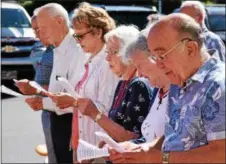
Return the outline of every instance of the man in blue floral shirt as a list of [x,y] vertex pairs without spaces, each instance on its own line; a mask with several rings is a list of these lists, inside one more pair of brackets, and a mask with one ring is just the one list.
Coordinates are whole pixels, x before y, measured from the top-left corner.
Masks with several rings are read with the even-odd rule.
[[218,59],[212,57],[205,51],[203,38],[201,34],[201,27],[190,17],[184,14],[172,14],[165,17],[153,26],[149,32],[148,41],[149,49],[153,60],[156,61],[158,67],[163,70],[170,80],[172,84],[169,91],[168,120],[165,127],[165,133],[164,137],[158,139],[153,143],[149,143],[145,145],[141,145],[132,150],[127,148],[127,153],[117,153],[113,150],[110,151],[111,155],[110,158],[114,163],[121,162],[132,163],[136,162],[143,163],[193,163],[225,163],[225,64]]

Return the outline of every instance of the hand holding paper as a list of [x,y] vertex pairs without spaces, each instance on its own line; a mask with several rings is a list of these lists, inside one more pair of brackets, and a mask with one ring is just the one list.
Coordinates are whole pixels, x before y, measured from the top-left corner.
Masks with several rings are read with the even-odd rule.
[[90,144],[87,142],[80,139],[79,140],[79,145],[77,149],[77,158],[78,162],[82,163],[81,162],[82,160],[86,160],[98,158],[104,157],[108,157],[109,155],[108,150],[107,148],[103,148],[101,149],[91,144]]
[[55,102],[57,107],[61,109],[66,109],[64,108],[72,107],[74,103],[76,100],[75,98],[68,93],[62,92],[54,94],[52,93],[47,93],[47,96],[51,98],[53,102],[54,101]]
[[64,89],[67,89],[65,90],[73,96],[77,98],[81,98],[81,97],[75,90],[75,89],[66,78],[58,76],[57,79],[57,80]]
[[[86,160],[103,157],[108,157],[109,155],[108,149],[107,147],[101,148],[99,148],[80,139],[77,151],[77,158],[80,163],[82,160]],[[107,134],[102,132],[95,132],[95,133],[100,139],[104,141],[114,149],[119,152],[125,152],[125,149],[122,147],[116,142]]]
[[23,94],[30,95],[36,94],[36,89],[30,85],[29,84],[29,80],[25,79],[19,80],[19,81],[15,79],[12,80],[16,83],[15,84]]

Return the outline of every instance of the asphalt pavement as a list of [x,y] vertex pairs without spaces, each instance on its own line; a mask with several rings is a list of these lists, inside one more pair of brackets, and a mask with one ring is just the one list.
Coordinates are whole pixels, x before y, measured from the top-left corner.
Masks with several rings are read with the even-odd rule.
[[35,151],[35,147],[39,144],[44,144],[44,137],[42,129],[41,120],[41,111],[37,112],[32,111],[29,107],[24,101],[23,98],[3,98],[1,101],[1,120],[2,118],[1,125],[2,130],[1,145],[1,162],[4,163],[43,163],[44,157],[39,156]]

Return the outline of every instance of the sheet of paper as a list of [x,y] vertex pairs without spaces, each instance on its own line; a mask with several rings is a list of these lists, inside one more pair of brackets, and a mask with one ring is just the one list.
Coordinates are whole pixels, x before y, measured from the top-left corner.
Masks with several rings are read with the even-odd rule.
[[66,78],[58,76],[57,79],[57,80],[64,89],[66,89],[66,91],[72,95],[72,96],[77,98],[81,98],[81,96],[76,92],[74,88]]
[[35,88],[39,91],[44,92],[42,93],[47,93],[47,92],[44,88],[34,81],[29,81],[29,85]]
[[77,158],[78,162],[81,162],[82,160],[86,160],[98,158],[105,157],[109,156],[109,153],[107,148],[106,147],[104,148],[99,148],[83,140],[79,139],[79,144],[77,150]]
[[95,133],[100,139],[101,140],[102,140],[118,152],[122,153],[125,152],[125,149],[119,144],[111,138],[108,134],[101,132],[95,132]]
[[12,90],[8,88],[3,85],[1,85],[1,92],[12,96],[20,97],[25,98],[30,98],[35,96],[29,96],[21,94]]

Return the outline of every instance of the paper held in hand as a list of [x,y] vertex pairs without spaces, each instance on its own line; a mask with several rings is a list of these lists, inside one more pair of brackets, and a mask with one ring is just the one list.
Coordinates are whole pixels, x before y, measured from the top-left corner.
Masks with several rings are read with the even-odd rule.
[[3,85],[1,85],[1,92],[12,96],[20,97],[25,98],[30,98],[34,96],[29,96],[23,95],[8,88]]
[[66,78],[58,76],[57,79],[58,83],[70,94],[74,97],[77,98],[81,98],[81,97],[75,90],[75,89]]
[[99,148],[83,140],[79,139],[79,144],[77,150],[77,158],[78,162],[82,163],[81,162],[82,160],[86,160],[98,158],[105,157],[109,156],[108,149],[106,147],[101,149],[102,148]]
[[[41,92],[46,95],[48,92],[49,91],[47,91],[41,86],[36,82],[34,81],[29,81],[28,84],[37,90],[39,94]],[[13,80],[16,84],[18,81],[19,80],[13,79]]]
[[[106,147],[102,148],[99,148],[87,142],[80,139],[77,151],[77,159],[80,163],[82,160],[86,160],[98,158],[105,157],[109,156],[109,153],[107,148]],[[117,151],[123,153],[121,152],[125,152],[125,149],[119,144],[112,139],[108,134],[101,132],[95,132],[95,133],[100,139],[106,143],[111,147]]]
[[34,81],[29,81],[29,85],[33,87],[34,88],[36,88],[39,93],[42,92],[45,94],[46,94],[49,92],[44,89],[44,88]]

